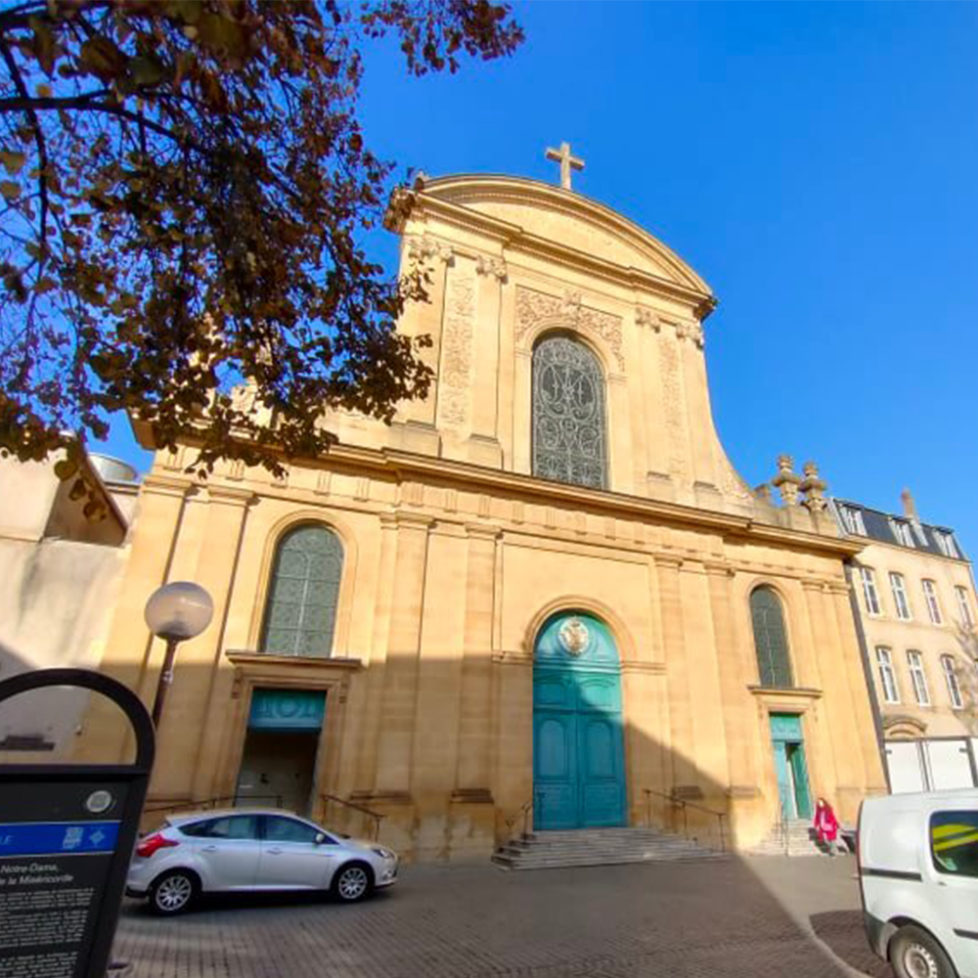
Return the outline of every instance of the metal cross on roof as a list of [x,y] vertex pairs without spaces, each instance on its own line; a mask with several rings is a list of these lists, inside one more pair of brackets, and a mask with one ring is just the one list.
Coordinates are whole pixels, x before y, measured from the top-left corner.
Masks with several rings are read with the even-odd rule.
[[571,169],[582,170],[585,164],[582,159],[572,156],[569,143],[561,142],[559,151],[552,148],[546,148],[546,159],[560,163],[561,186],[566,189],[571,189]]

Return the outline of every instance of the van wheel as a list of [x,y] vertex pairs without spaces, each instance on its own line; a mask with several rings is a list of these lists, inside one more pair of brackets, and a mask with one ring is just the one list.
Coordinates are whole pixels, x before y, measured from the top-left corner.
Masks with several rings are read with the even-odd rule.
[[154,881],[150,893],[150,906],[155,913],[163,915],[172,915],[180,913],[187,909],[198,895],[198,881],[192,873],[180,869],[176,869],[163,874]]
[[898,978],[957,978],[956,972],[944,949],[929,933],[918,927],[910,925],[900,928],[891,940],[889,947],[890,960]]

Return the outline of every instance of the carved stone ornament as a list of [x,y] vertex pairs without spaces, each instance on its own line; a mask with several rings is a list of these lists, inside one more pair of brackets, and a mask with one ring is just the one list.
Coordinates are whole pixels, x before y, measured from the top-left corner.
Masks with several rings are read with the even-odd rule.
[[470,271],[463,275],[457,269],[450,274],[445,306],[445,324],[442,355],[440,420],[453,425],[463,425],[468,417],[472,378],[472,343],[475,319],[475,280]]
[[591,308],[582,303],[580,293],[569,291],[561,298],[519,286],[516,291],[516,303],[517,319],[515,333],[516,340],[520,340],[531,328],[543,324],[558,326],[565,325],[595,334],[605,341],[615,357],[620,369],[624,369],[624,357],[622,351],[622,330],[620,317]]
[[429,260],[436,259],[447,264],[453,258],[453,252],[450,246],[425,235],[421,237],[412,237],[408,244],[408,253],[410,258],[416,260]]
[[590,642],[590,634],[588,628],[582,620],[576,616],[566,620],[561,626],[557,634],[557,638],[560,645],[571,657],[577,657],[585,651]]
[[800,491],[806,494],[806,498],[803,503],[811,512],[822,512],[826,507],[827,503],[824,497],[824,493],[827,487],[827,483],[819,477],[818,468],[814,462],[808,460],[803,467],[804,477],[799,486]]
[[658,314],[651,310],[640,306],[636,310],[636,325],[648,327],[657,332],[661,329],[662,324]]
[[501,282],[505,280],[507,276],[507,266],[503,259],[483,255],[479,255],[476,264],[476,270],[479,275],[492,276]]
[[783,505],[792,506],[797,505],[798,501],[799,486],[802,480],[793,470],[793,459],[791,455],[783,454],[778,456],[777,462],[778,466],[778,473],[772,480],[772,486],[778,487]]

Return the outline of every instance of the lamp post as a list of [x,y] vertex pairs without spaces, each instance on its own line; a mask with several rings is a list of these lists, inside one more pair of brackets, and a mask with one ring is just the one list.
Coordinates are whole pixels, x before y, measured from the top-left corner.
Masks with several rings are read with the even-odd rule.
[[173,663],[177,645],[181,642],[195,637],[206,629],[213,617],[213,602],[208,592],[200,586],[192,582],[178,581],[161,586],[148,599],[144,613],[146,622],[153,634],[166,641],[166,651],[163,666],[157,686],[152,712],[153,727],[158,729],[167,690],[173,679]]

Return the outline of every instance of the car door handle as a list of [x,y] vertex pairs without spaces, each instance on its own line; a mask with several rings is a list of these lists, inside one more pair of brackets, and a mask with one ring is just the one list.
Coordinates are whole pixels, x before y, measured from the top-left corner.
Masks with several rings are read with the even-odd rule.
[[202,851],[207,852],[212,852],[217,851],[218,847],[214,845],[203,846]]
[[271,854],[280,854],[282,851],[282,849],[278,847],[270,847],[266,851]]

